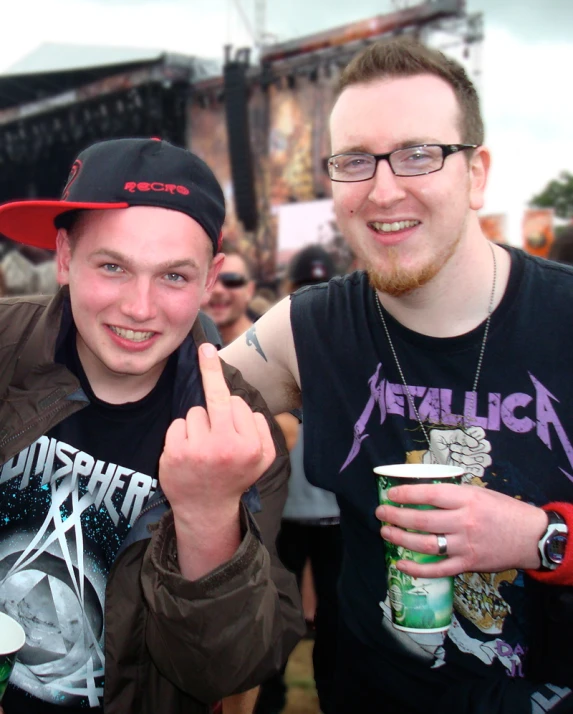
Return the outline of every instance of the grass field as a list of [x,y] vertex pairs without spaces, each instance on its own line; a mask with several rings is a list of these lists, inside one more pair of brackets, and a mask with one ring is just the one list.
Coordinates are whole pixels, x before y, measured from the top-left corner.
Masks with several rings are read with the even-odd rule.
[[297,646],[289,659],[286,671],[285,679],[288,687],[287,705],[282,714],[320,714],[318,702],[312,672],[312,649],[314,642],[308,639],[304,639]]

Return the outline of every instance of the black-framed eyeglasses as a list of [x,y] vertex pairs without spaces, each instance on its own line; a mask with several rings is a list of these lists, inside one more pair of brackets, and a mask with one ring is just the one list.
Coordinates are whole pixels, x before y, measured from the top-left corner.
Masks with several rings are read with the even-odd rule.
[[239,273],[233,272],[223,272],[219,274],[218,279],[223,285],[226,288],[233,289],[237,288],[242,287],[247,284],[248,278],[243,275]]
[[451,155],[463,151],[477,148],[477,145],[463,144],[425,144],[398,149],[384,154],[371,154],[360,152],[351,152],[333,155],[326,160],[326,169],[331,180],[338,182],[352,182],[365,181],[374,177],[379,161],[383,160],[387,161],[394,175],[404,177],[424,175],[442,170],[446,158]]

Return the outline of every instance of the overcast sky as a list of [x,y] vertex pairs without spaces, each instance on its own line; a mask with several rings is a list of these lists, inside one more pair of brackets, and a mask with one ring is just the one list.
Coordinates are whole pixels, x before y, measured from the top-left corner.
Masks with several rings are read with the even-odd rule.
[[[573,97],[571,73],[573,66],[573,0],[467,0],[468,12],[484,12],[485,38],[479,58],[474,55],[468,69],[480,69],[478,81],[486,126],[487,143],[492,151],[493,163],[485,211],[508,213],[510,242],[519,243],[521,215],[527,201],[562,170],[573,170]],[[248,27],[255,26],[254,0],[134,0],[19,0],[10,4],[2,3],[2,39],[0,43],[0,73],[6,70],[43,42],[70,42],[80,44],[130,46],[179,52],[207,57],[222,58],[224,43],[239,47],[252,44],[253,39]],[[388,12],[393,8],[390,0],[266,0],[266,29],[279,40],[285,40]],[[243,16],[237,11],[237,3],[243,7]]]

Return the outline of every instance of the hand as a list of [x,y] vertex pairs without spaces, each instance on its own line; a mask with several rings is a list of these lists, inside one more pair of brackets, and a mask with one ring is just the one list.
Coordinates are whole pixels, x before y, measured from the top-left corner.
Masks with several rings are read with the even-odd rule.
[[[394,486],[389,492],[389,498],[396,503],[434,506],[436,510],[420,510],[381,505],[376,511],[377,518],[390,524],[382,527],[381,534],[384,539],[414,551],[430,554],[438,554],[437,533],[446,535],[448,557],[436,563],[422,564],[400,560],[397,568],[414,577],[439,577],[455,575],[465,572],[497,572],[515,568],[539,568],[540,562],[537,544],[547,526],[547,515],[543,510],[512,497],[479,486],[444,484]],[[412,529],[423,533],[411,533],[403,529]]]
[[260,687],[259,686],[240,694],[232,695],[223,699],[222,702],[222,714],[251,714],[254,710],[258,696]]
[[[192,407],[185,418],[176,419],[167,430],[164,449],[159,464],[159,480],[172,508],[175,520],[180,566],[184,561],[181,550],[185,551],[196,565],[201,560],[201,551],[208,556],[205,565],[207,572],[231,557],[239,543],[239,505],[242,494],[269,468],[275,457],[275,450],[268,423],[263,415],[252,411],[243,399],[237,396],[231,396],[223,375],[221,363],[214,345],[205,343],[199,349],[199,362],[207,407]],[[185,571],[181,572],[187,577],[193,577]]]

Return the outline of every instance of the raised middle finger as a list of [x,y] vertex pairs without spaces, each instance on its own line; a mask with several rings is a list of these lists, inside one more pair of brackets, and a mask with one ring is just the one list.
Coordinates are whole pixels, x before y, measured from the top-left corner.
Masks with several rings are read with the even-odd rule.
[[227,429],[233,426],[233,420],[230,402],[231,398],[229,388],[224,378],[221,361],[215,347],[209,343],[204,343],[199,348],[198,352],[199,362],[205,397],[207,415],[212,429]]

